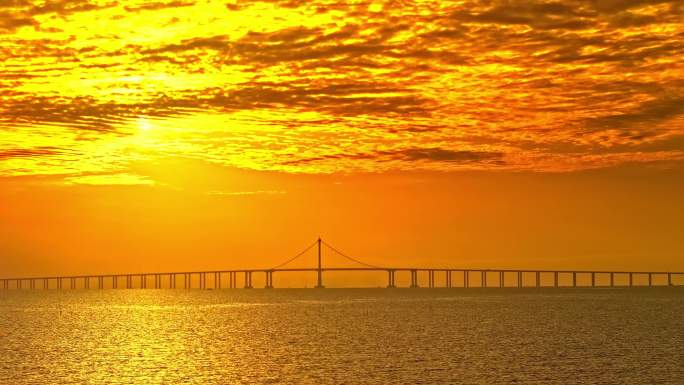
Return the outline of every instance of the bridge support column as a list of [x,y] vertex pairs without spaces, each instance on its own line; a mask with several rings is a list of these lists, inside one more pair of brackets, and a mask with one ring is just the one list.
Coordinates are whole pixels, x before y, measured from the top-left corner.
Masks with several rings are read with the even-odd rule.
[[76,278],[72,277],[70,279],[70,289],[74,290],[75,288],[76,290]]
[[214,275],[214,288],[217,289],[221,289],[221,273],[219,272],[215,272]]
[[48,280],[49,279],[45,278],[43,280],[43,289],[46,289],[47,291],[48,287]]
[[668,286],[673,286],[672,281],[672,274],[668,273],[667,276],[668,282]]
[[58,289],[62,289],[62,279],[63,278],[59,277],[55,280],[57,281],[57,285]]
[[98,276],[98,289],[103,289],[104,284],[103,280],[104,282],[104,277],[100,276],[99,278]]
[[594,287],[596,286],[595,276],[595,272],[592,272],[591,275],[591,286]]
[[612,271],[610,274],[610,287],[614,287],[614,274]]
[[523,286],[523,272],[519,271],[517,273],[517,284],[518,288],[522,288]]
[[652,273],[648,273],[648,286],[651,287],[652,285]]
[[541,286],[541,272],[537,271],[535,274],[535,286],[538,288],[542,287]]
[[118,287],[118,276],[112,276],[112,287],[113,289],[117,289]]
[[505,284],[504,281],[504,271],[500,271],[499,274],[499,287],[502,288],[503,288]]
[[251,275],[251,271],[245,271],[245,275],[244,278],[245,282],[244,287],[246,289],[252,288]]
[[452,272],[451,270],[447,270],[445,271],[445,275],[446,287],[448,288],[452,288]]
[[629,287],[632,287],[633,285],[633,273],[629,273]]
[[387,270],[388,276],[388,283],[387,288],[395,288],[395,271],[393,270]]
[[411,271],[411,283],[410,287],[413,288],[418,288],[417,270],[413,269]]
[[273,276],[273,271],[265,271],[266,280],[266,284],[265,288],[269,289],[273,289],[273,280],[272,282]]
[[469,286],[469,272],[468,270],[464,270],[463,273],[463,280],[464,288],[468,288]]
[[578,273],[574,272],[572,274],[572,283],[573,287],[577,287],[577,274]]
[[558,277],[559,273],[558,272],[554,272],[554,287],[557,288],[559,287],[559,281]]
[[428,273],[428,284],[429,288],[433,288],[435,287],[434,276],[434,270],[429,270]]
[[84,287],[85,289],[89,289],[90,287],[90,277],[84,277]]
[[486,288],[487,286],[487,276],[486,271],[481,271],[481,287]]

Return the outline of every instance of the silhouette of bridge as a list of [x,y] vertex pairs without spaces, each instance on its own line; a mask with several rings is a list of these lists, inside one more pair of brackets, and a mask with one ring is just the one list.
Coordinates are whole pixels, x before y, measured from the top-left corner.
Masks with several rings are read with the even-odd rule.
[[[238,288],[239,276],[244,288],[252,288],[252,275],[263,274],[265,278],[265,288],[269,289],[274,288],[273,277],[275,273],[312,272],[317,274],[316,288],[324,288],[323,275],[327,272],[385,272],[387,276],[387,288],[397,288],[396,277],[398,273],[410,273],[410,288],[419,288],[419,275],[427,276],[427,288],[442,287],[448,288],[459,287],[465,288],[478,287],[482,288],[495,287],[596,287],[677,286],[672,278],[684,276],[684,272],[646,271],[562,270],[516,269],[487,269],[392,267],[375,266],[349,256],[319,238],[315,242],[296,255],[273,267],[264,269],[240,269],[205,271],[170,272],[37,277],[9,278],[0,279],[0,288],[5,290],[16,289],[59,289],[77,289],[79,280],[85,289],[104,289],[107,281],[112,289],[124,288],[129,289],[137,288],[204,289]],[[322,256],[323,247],[344,258],[360,266],[356,267],[323,267]],[[302,256],[314,247],[317,247],[317,266],[306,268],[284,267]],[[622,285],[615,284],[618,277],[622,277],[628,281]],[[597,279],[601,277],[608,280],[608,284],[598,285]],[[515,277],[513,285],[506,285],[505,278]],[[213,285],[207,287],[207,276],[213,276]],[[636,278],[647,279],[646,283],[639,284],[635,282]],[[666,279],[666,283],[655,283],[654,278]],[[551,284],[543,285],[541,280],[544,276]],[[442,277],[442,286],[437,285],[437,277]],[[579,278],[589,279],[589,283],[580,283]],[[561,280],[564,276],[569,284],[561,285]],[[460,278],[460,284],[454,284],[454,277]],[[193,286],[193,277],[197,277],[198,285]],[[149,280],[153,278],[153,284],[149,285]],[[533,278],[530,283],[530,274]]]

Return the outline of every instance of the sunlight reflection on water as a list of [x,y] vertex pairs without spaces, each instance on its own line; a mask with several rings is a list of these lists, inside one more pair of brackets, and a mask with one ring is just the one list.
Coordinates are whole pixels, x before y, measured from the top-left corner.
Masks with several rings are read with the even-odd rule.
[[673,288],[593,290],[592,289],[461,289],[258,290],[174,291],[168,290],[0,291],[0,384],[187,384],[286,383],[294,384],[417,383],[431,384],[454,383],[527,383],[550,384],[596,383],[684,383],[684,323],[684,289]]

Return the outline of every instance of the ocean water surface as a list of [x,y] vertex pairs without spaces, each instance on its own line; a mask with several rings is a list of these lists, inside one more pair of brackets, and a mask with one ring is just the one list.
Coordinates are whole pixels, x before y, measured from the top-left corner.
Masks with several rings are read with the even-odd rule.
[[148,290],[22,290],[0,291],[0,383],[10,385],[41,384],[476,384],[684,384],[684,288],[660,288],[460,289],[402,289]]

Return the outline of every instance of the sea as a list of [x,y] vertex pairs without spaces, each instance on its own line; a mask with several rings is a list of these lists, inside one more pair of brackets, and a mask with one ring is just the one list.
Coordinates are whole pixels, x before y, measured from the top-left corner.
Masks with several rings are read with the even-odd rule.
[[14,385],[85,384],[544,384],[684,384],[684,287],[634,288],[319,289],[131,290],[0,290],[0,384]]

